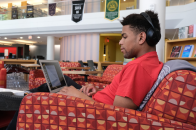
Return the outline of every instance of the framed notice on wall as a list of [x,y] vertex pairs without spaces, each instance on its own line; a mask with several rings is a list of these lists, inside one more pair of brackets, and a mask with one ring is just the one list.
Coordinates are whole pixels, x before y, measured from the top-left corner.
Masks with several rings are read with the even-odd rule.
[[8,56],[8,49],[5,49],[4,52],[4,56]]

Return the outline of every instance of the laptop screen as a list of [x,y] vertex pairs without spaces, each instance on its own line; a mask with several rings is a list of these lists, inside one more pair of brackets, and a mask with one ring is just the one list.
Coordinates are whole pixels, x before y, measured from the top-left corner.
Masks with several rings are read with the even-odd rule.
[[41,62],[40,62],[42,66],[42,68],[44,72],[45,77],[47,82],[50,87],[51,90],[65,86],[66,86],[66,81],[65,81],[63,76],[62,71],[58,62],[57,60],[57,62],[51,61],[52,62],[48,61],[43,61]]

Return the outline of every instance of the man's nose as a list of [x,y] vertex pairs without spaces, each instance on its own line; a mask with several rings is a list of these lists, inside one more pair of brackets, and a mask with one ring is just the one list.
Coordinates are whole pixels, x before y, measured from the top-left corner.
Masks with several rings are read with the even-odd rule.
[[119,45],[122,45],[122,38],[119,42]]

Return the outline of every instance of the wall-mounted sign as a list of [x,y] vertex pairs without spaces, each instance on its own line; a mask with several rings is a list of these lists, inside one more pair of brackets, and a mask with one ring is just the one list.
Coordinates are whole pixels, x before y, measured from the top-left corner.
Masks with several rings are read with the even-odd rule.
[[79,23],[82,19],[84,11],[84,4],[85,0],[80,0],[82,1],[72,1],[72,20],[77,23],[78,21]]
[[49,15],[53,16],[54,14],[55,16],[56,10],[56,3],[53,3],[49,4]]
[[4,56],[8,56],[8,49],[5,49],[4,52]]
[[118,18],[119,18],[120,3],[120,0],[106,0],[105,3],[105,19],[112,21]]
[[27,6],[27,14],[26,18],[33,18],[34,16],[34,6]]

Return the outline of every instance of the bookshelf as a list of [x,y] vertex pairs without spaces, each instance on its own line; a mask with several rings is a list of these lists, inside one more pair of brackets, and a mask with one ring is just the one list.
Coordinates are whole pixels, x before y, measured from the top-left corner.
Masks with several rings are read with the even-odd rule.
[[[192,38],[180,39],[173,40],[169,40],[165,41],[165,59],[164,61],[166,62],[170,60],[174,60],[178,59],[181,60],[185,60],[192,64],[192,65],[196,66],[196,57],[194,57],[194,54],[196,50],[196,37]],[[191,57],[187,58],[182,58],[182,54],[184,50],[185,45],[194,45],[194,47],[193,52]],[[182,46],[182,49],[179,57],[170,57],[170,56],[172,49],[175,46]]]

